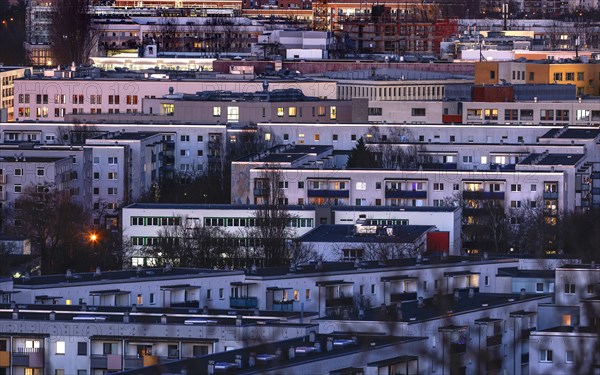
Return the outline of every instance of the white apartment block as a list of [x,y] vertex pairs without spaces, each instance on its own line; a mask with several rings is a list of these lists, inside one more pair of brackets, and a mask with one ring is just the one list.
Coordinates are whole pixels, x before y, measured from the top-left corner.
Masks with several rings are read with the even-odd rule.
[[[172,79],[140,78],[96,78],[92,79],[76,78],[42,78],[34,77],[16,80],[14,90],[14,121],[63,121],[68,114],[134,114],[143,112],[142,102],[144,98],[161,98],[169,93],[169,89],[173,87],[174,93],[190,93],[219,90],[237,92],[254,92],[263,90],[263,80],[236,79],[235,75],[206,79]],[[300,89],[306,95],[336,100],[336,82],[320,80],[299,80],[271,79],[268,84],[271,90],[291,88]]]
[[568,305],[572,306],[579,305],[583,300],[598,296],[600,293],[600,267],[596,263],[590,264],[565,265],[556,269],[555,303],[558,305]]
[[591,126],[596,127],[600,126],[600,100],[595,99],[581,101],[577,100],[569,101],[529,101],[507,102],[463,102],[462,115],[464,124],[491,124],[520,125],[569,126]]
[[[244,229],[251,229],[255,223],[257,206],[235,204],[231,205],[171,204],[138,204],[127,205],[122,211],[123,240],[131,243],[134,251],[131,260],[133,266],[143,265],[146,258],[143,253],[143,248],[157,242],[160,231],[166,227],[180,225],[189,228],[201,226],[219,228],[235,235],[241,236]],[[391,207],[333,207],[329,208],[312,206],[289,206],[287,209],[292,218],[290,225],[293,237],[300,237],[321,224],[353,224],[360,220],[366,220],[376,225],[434,225],[441,231],[449,232],[449,255],[457,254],[461,248],[460,229],[460,209],[452,207],[407,207],[403,208]]]
[[2,204],[12,203],[30,188],[32,187],[41,192],[46,184],[54,185],[56,189],[72,196],[76,200],[81,202],[84,198],[84,193],[81,182],[82,178],[78,174],[77,161],[76,156],[45,157],[39,156],[25,156],[19,154],[16,156],[0,156],[0,199]]

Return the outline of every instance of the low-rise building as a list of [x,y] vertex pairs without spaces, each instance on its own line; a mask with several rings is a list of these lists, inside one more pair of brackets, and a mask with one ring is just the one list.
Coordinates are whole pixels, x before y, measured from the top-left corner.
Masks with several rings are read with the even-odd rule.
[[20,67],[0,66],[0,121],[13,121],[15,118],[14,110],[15,106],[15,96],[14,81],[25,76],[25,71],[30,69],[26,67]]

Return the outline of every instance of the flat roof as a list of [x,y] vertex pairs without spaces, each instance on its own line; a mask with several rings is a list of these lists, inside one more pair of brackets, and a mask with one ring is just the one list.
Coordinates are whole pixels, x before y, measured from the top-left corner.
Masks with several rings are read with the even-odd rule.
[[517,164],[522,165],[542,165],[547,166],[570,165],[574,165],[578,163],[586,155],[582,154],[557,154],[535,153],[531,153],[524,159]]
[[68,285],[89,284],[101,284],[117,282],[139,282],[150,279],[158,279],[167,280],[173,278],[178,279],[185,278],[208,277],[216,275],[242,275],[244,271],[230,271],[206,269],[184,268],[149,268],[139,270],[135,269],[116,271],[101,271],[98,275],[94,272],[80,273],[73,273],[68,278],[66,274],[23,277],[13,279],[15,289],[24,288],[53,287],[64,287]]
[[105,140],[109,141],[114,140],[141,140],[155,136],[163,133],[157,132],[119,132],[115,133],[112,133],[100,135],[92,138],[92,140]]
[[421,225],[406,225],[392,226],[394,235],[380,234],[365,234],[355,233],[354,229],[354,225],[336,224],[331,225],[319,225],[304,235],[299,238],[299,242],[325,242],[329,243],[342,242],[346,243],[350,242],[355,243],[379,243],[384,242],[407,243],[412,243],[425,233],[432,230],[435,226]]
[[555,278],[555,270],[538,270],[520,269],[517,267],[507,267],[505,268],[498,268],[497,277],[513,277],[518,278],[553,279]]
[[600,135],[600,129],[596,128],[583,129],[579,128],[555,128],[550,130],[540,137],[540,139],[548,138],[569,139],[594,139]]

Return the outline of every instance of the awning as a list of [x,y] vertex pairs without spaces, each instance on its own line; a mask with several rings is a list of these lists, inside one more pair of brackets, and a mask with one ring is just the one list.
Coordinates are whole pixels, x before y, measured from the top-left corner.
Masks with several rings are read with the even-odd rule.
[[416,280],[419,278],[415,276],[403,275],[397,275],[395,276],[389,276],[381,277],[381,281],[384,282],[394,281],[407,280]]
[[418,356],[408,355],[404,355],[400,356],[384,360],[372,362],[367,364],[368,367],[377,367],[390,366],[392,365],[405,363],[413,361],[418,360]]
[[468,276],[471,275],[479,275],[480,273],[481,272],[463,271],[457,271],[455,272],[444,272],[444,276],[447,277]]
[[294,288],[290,287],[267,287],[266,290],[269,291],[275,291],[286,290],[290,290]]
[[113,289],[111,290],[104,290],[90,291],[89,294],[90,296],[94,296],[113,295],[118,295],[129,294],[132,292],[128,291],[123,291],[119,289]]
[[242,286],[253,285],[257,283],[255,282],[243,282],[239,281],[237,282],[231,282],[230,285],[233,286]]
[[61,299],[64,297],[60,296],[55,296],[41,295],[37,295],[39,296],[35,296],[35,300],[39,301],[52,300]]
[[351,281],[337,280],[328,280],[326,281],[320,281],[316,282],[316,286],[320,287],[325,286],[344,285],[353,284],[355,283]]
[[182,289],[185,290],[202,288],[199,286],[193,286],[189,284],[178,284],[176,285],[168,285],[162,286],[161,285],[160,290],[178,290]]

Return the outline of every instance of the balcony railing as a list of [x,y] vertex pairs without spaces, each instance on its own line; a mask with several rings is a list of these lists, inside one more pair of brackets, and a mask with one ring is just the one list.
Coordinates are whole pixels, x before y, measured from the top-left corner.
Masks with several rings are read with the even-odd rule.
[[427,197],[427,191],[421,191],[403,190],[386,188],[385,195],[386,198],[405,198],[422,199],[426,199]]
[[466,352],[466,344],[451,343],[450,346],[450,354],[461,354]]
[[349,198],[350,193],[349,190],[330,190],[322,189],[324,190],[316,189],[311,189],[307,191],[307,194],[309,198],[315,197],[322,198]]
[[354,303],[353,297],[340,297],[338,298],[332,298],[326,299],[326,307],[337,307],[348,306],[352,306]]
[[257,297],[230,297],[230,308],[256,308],[258,305]]
[[403,293],[392,293],[390,296],[390,301],[393,302],[401,302],[417,300],[417,293],[415,292],[405,292]]
[[91,355],[90,361],[90,365],[92,369],[107,369],[107,356],[105,355]]
[[199,301],[197,300],[187,300],[189,301],[175,302],[171,302],[170,306],[173,307],[199,307]]
[[543,194],[543,198],[546,199],[558,199],[558,192],[544,192]]
[[293,300],[287,300],[285,301],[273,301],[273,311],[293,311]]
[[466,199],[489,200],[504,200],[505,198],[505,193],[503,192],[497,192],[475,191],[463,191],[463,198]]
[[269,194],[269,189],[265,188],[254,188],[254,196],[261,197],[270,195]]
[[487,347],[491,347],[501,345],[502,341],[502,336],[500,333],[499,335],[495,335],[487,337],[486,341],[486,345]]

